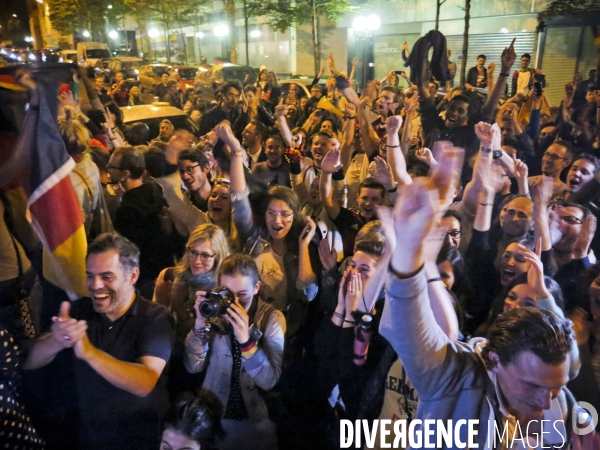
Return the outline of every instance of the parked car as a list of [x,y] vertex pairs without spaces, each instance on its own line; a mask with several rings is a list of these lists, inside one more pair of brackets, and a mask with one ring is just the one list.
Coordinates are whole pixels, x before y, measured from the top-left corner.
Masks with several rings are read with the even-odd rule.
[[253,84],[256,80],[256,74],[254,69],[248,66],[242,66],[229,64],[223,65],[201,65],[198,70],[195,80],[195,87],[201,93],[202,97],[208,101],[214,99],[214,92],[222,86],[227,81],[238,81],[241,86],[248,84]]
[[105,69],[104,74],[105,79],[111,84],[115,82],[116,73],[120,71],[124,73],[124,77],[129,87],[139,84],[139,71],[142,65],[143,61],[141,58],[133,57],[121,57],[117,58],[109,59],[107,69]]
[[142,92],[145,90],[148,91],[153,92],[155,86],[161,83],[161,77],[164,72],[169,73],[171,66],[166,64],[151,64],[144,66],[140,67],[139,72],[139,81]]
[[61,62],[68,63],[76,62],[77,60],[77,51],[68,49],[66,50],[61,50],[62,60]]
[[310,98],[310,92],[308,88],[313,80],[311,79],[287,79],[285,80],[278,80],[278,84],[280,89],[280,94],[283,98],[288,95],[290,85],[294,84],[298,87],[297,92],[297,96],[298,100],[304,97]]
[[106,43],[94,42],[79,42],[77,45],[77,59],[79,64],[88,67],[93,67],[99,58],[111,58],[111,53]]
[[170,106],[158,106],[152,105],[144,105],[121,107],[124,114],[123,124],[131,124],[135,122],[143,122],[149,126],[151,140],[159,136],[159,125],[162,120],[167,119],[171,121],[176,129],[185,129],[198,136],[199,131],[199,127],[189,116],[180,109]]
[[170,72],[170,78],[176,79],[179,83],[180,88],[184,93],[188,86],[194,87],[196,74],[198,73],[198,67],[192,66],[173,66]]

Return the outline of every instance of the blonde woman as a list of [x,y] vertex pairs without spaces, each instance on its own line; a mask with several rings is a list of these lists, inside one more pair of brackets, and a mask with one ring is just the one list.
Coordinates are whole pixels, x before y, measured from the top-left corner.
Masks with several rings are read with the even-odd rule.
[[129,93],[128,106],[143,105],[144,105],[144,101],[142,100],[141,93],[139,87],[135,86],[134,86],[130,89]]
[[170,374],[174,386],[184,386],[187,380],[186,372],[182,362],[185,338],[193,326],[195,321],[194,306],[197,291],[208,291],[216,287],[217,273],[221,263],[231,252],[225,234],[221,228],[213,224],[204,224],[197,227],[189,236],[184,254],[174,267],[164,269],[157,278],[153,297],[153,301],[162,304],[170,309],[176,322],[176,336],[172,354]]

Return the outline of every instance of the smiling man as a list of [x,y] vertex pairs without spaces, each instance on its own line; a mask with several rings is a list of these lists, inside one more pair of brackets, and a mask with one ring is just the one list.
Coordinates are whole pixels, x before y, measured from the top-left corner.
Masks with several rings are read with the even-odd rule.
[[281,136],[277,135],[272,135],[265,142],[267,161],[259,162],[253,166],[252,171],[256,178],[268,185],[274,185],[291,187],[290,176],[290,164],[284,159],[285,145]]
[[61,431],[53,448],[73,448],[75,439],[78,448],[113,449],[157,449],[160,421],[168,406],[168,398],[163,371],[170,356],[174,338],[173,322],[166,308],[143,298],[134,290],[139,274],[139,249],[127,239],[117,234],[102,234],[89,245],[86,266],[86,284],[90,297],[61,305],[59,316],[53,318],[52,330],[34,342],[25,365],[25,369],[35,369],[51,364],[51,371],[62,375],[66,392],[63,401],[69,412],[62,416],[64,422],[57,424],[56,413],[52,425]]
[[208,179],[208,175],[210,167],[208,159],[200,150],[185,150],[180,153],[178,163],[178,170],[183,184],[187,190],[185,195],[190,202],[197,208],[202,211],[206,212],[208,208],[208,199],[212,191],[212,187]]
[[542,157],[541,167],[542,175],[527,178],[530,190],[541,182],[544,176],[552,177],[554,180],[553,197],[557,197],[566,190],[567,187],[560,178],[562,172],[571,162],[574,153],[570,143],[563,141],[557,141],[548,147]]

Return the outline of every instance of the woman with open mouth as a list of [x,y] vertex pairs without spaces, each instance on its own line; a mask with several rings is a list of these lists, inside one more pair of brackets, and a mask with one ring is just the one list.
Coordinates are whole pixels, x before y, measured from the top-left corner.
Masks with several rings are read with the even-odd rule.
[[246,182],[243,161],[244,151],[228,125],[220,124],[215,130],[219,136],[231,149],[231,187],[233,211],[233,218],[239,237],[239,241],[243,246],[243,252],[254,258],[261,275],[261,297],[285,314],[287,325],[287,336],[291,337],[296,333],[304,320],[309,302],[316,297],[318,290],[318,282],[316,274],[321,270],[317,244],[312,242],[316,229],[315,223],[301,214],[298,196],[289,188],[278,186],[270,188],[263,203],[265,207],[256,216],[248,198],[249,190]]

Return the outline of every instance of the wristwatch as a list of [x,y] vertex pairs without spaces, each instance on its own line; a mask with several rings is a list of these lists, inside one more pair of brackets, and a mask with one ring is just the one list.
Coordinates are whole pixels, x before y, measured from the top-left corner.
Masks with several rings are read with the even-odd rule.
[[490,153],[493,151],[491,150],[493,149],[489,148],[482,147],[481,150],[484,153]]
[[503,154],[503,150],[499,149],[501,150],[493,150],[493,160],[496,160],[501,158]]

